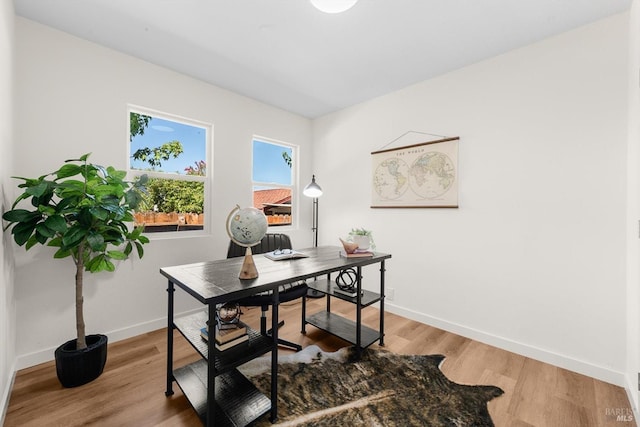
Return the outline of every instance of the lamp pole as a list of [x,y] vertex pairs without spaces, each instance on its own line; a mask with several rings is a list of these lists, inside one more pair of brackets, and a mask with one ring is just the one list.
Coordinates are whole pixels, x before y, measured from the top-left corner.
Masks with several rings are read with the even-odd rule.
[[318,247],[318,199],[323,193],[321,187],[316,183],[315,179],[315,175],[312,176],[312,181],[304,188],[303,193],[305,196],[313,198],[312,224],[313,238],[313,243],[314,247]]
[[[312,213],[313,247],[318,247],[318,199],[323,193],[321,187],[316,183],[315,178],[313,174],[311,183],[310,183],[304,188],[303,193],[305,196],[313,198]],[[323,294],[314,289],[310,288],[307,293],[307,297],[314,298],[319,298],[323,296]]]
[[318,246],[318,198],[314,196],[313,201],[313,208],[312,229],[314,235],[313,238],[313,246],[316,247]]

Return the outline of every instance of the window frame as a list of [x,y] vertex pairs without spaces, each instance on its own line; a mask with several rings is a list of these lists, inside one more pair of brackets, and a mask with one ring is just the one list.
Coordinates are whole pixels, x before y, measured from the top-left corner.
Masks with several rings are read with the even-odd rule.
[[[291,192],[291,223],[283,225],[268,224],[270,232],[281,231],[287,231],[294,230],[299,228],[299,203],[297,189],[299,185],[299,145],[259,135],[253,134],[251,141],[251,187],[252,205],[253,203],[253,195],[255,186],[277,188],[288,188]],[[291,169],[291,184],[289,185],[270,182],[254,181],[253,173],[255,160],[254,149],[254,141],[256,141],[284,147],[291,149],[292,164]]]
[[[153,239],[198,237],[211,235],[211,214],[207,214],[212,206],[211,198],[213,183],[213,124],[137,105],[127,104],[127,150],[126,154],[127,160],[127,174],[129,181],[145,174],[150,178],[156,178],[185,181],[204,182],[204,198],[203,207],[204,221],[202,230],[167,231],[147,232],[145,235]],[[190,126],[201,128],[205,130],[205,152],[206,172],[204,176],[132,169],[131,164],[132,158],[130,134],[130,117],[131,113],[141,114]]]

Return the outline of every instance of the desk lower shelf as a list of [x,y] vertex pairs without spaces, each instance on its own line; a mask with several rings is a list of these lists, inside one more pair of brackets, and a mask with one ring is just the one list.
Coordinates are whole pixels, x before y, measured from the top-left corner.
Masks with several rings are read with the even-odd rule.
[[[310,324],[333,335],[337,336],[353,345],[357,345],[357,323],[350,320],[326,311],[322,311],[306,317],[306,323]],[[368,347],[380,339],[380,333],[366,326],[361,325],[361,340],[360,347],[364,348]]]
[[[249,327],[248,331],[249,337],[249,341],[239,344],[235,347],[218,353],[213,365],[218,373],[222,373],[245,363],[272,350],[274,346],[272,338],[260,334]],[[205,359],[209,359],[208,343],[200,337],[200,328],[206,325],[207,317],[206,312],[199,312],[194,314],[174,319],[174,325],[200,355]]]
[[[216,377],[215,384],[215,426],[243,426],[247,425],[266,413],[271,409],[271,401],[265,395],[258,391],[254,385],[239,372],[234,369]],[[177,383],[205,425],[206,424],[207,388],[207,363],[204,359],[174,370],[174,377]]]

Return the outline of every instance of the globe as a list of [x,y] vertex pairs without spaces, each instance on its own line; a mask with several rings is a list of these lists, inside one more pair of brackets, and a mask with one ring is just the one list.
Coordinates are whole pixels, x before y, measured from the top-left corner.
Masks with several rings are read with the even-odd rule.
[[266,217],[262,211],[252,207],[246,208],[241,208],[238,204],[230,213],[227,220],[227,231],[231,240],[243,247],[250,247],[259,243],[266,233],[268,225]]

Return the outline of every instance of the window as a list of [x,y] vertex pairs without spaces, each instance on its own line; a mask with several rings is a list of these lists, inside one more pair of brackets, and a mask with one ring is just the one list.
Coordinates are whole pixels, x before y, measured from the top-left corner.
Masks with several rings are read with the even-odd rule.
[[205,124],[139,108],[129,108],[129,170],[133,180],[145,173],[149,177],[146,197],[135,216],[136,224],[144,224],[146,233],[203,230],[205,221],[205,206],[210,206],[205,201],[208,190],[208,177],[210,173],[207,164],[210,142],[211,126]]
[[253,141],[253,206],[264,211],[270,226],[293,225],[292,196],[294,194],[296,152],[295,146],[262,138],[255,137]]

